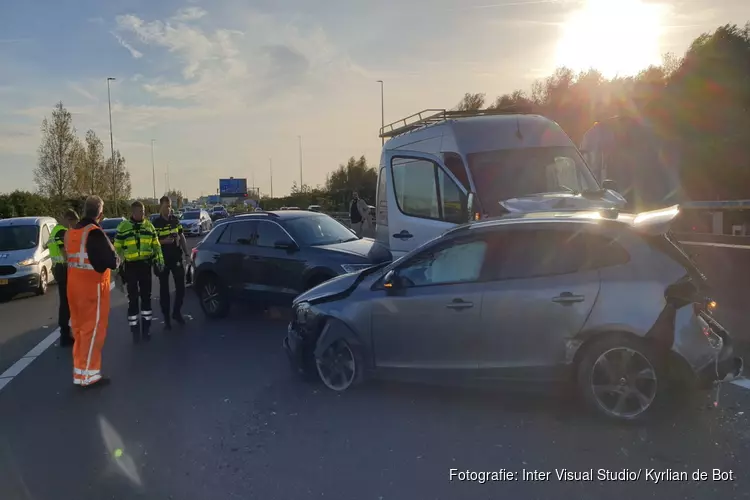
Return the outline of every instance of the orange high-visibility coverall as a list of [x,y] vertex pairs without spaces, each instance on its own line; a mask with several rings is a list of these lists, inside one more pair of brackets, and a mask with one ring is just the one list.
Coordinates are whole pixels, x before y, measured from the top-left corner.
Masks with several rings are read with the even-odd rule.
[[67,294],[70,308],[72,331],[75,342],[73,346],[73,384],[86,386],[98,382],[101,378],[101,353],[106,337],[110,304],[110,269],[106,269],[104,273],[97,273],[89,261],[86,244],[90,231],[102,230],[93,223],[79,229],[69,229],[65,235],[65,250],[67,254],[68,272],[68,285]]

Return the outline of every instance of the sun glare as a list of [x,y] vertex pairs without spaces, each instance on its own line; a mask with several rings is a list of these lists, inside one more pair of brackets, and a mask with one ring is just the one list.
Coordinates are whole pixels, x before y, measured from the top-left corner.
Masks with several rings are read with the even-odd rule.
[[634,75],[651,65],[658,65],[661,61],[660,43],[664,13],[664,5],[646,3],[641,0],[585,0],[584,6],[572,14],[565,24],[557,48],[556,65],[570,68],[576,71],[584,71],[594,67],[607,77]]

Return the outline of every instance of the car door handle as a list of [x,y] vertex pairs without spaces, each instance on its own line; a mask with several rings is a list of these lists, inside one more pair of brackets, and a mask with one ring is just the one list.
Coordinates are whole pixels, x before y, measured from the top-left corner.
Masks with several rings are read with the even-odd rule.
[[582,302],[585,300],[585,296],[581,295],[577,295],[570,292],[564,292],[551,300],[556,303],[567,304]]
[[409,239],[413,237],[413,235],[406,230],[402,230],[401,232],[391,235],[395,238],[403,240]]
[[461,310],[471,308],[475,305],[471,302],[467,302],[462,299],[455,299],[451,302],[446,305],[447,308],[457,310]]

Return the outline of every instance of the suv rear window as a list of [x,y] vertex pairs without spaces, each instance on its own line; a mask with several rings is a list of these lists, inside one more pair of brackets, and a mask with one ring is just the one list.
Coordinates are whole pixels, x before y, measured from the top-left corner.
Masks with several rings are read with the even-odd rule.
[[706,278],[694,262],[675,239],[671,233],[656,235],[642,235],[651,248],[667,256],[682,266],[691,278],[704,282],[706,281]]

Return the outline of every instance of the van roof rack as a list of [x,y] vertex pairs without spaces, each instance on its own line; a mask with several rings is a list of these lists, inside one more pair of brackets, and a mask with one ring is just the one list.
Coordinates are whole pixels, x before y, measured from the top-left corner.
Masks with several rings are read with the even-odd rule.
[[401,119],[382,127],[379,134],[381,138],[392,138],[412,131],[417,129],[452,119],[481,116],[503,115],[514,114],[530,114],[534,111],[530,105],[513,105],[508,107],[479,110],[460,111],[440,109],[427,109]]

